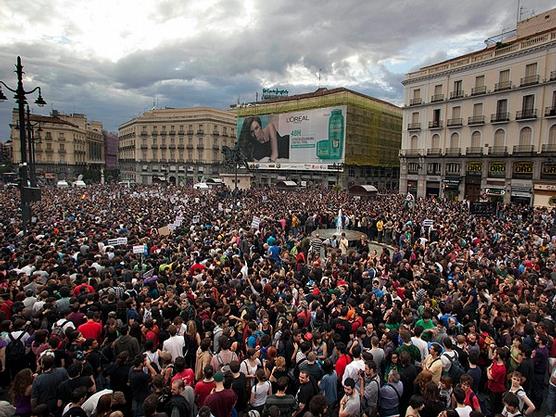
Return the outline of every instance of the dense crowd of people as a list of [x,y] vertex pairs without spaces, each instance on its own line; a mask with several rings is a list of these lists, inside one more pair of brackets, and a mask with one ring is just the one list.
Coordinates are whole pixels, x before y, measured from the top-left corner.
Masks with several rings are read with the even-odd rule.
[[[19,197],[13,189],[0,189],[0,362],[0,416],[112,417],[351,416],[384,417],[518,417],[539,413],[554,416],[556,409],[556,332],[555,324],[556,236],[553,211],[501,204],[493,217],[470,215],[468,203],[419,198],[408,205],[402,195],[380,195],[368,199],[321,189],[290,191],[255,189],[234,195],[221,190],[202,191],[174,187],[109,185],[74,189],[43,189],[42,200],[33,204],[33,217],[28,229],[23,232],[18,212]],[[357,231],[360,238],[349,242],[343,233],[328,237],[319,230],[338,227]]]

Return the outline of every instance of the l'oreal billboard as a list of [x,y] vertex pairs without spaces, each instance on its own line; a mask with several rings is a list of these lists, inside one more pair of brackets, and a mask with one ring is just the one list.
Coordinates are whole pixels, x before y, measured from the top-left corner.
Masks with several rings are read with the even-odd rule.
[[[338,169],[337,165],[344,162],[345,155],[346,115],[346,106],[331,107],[277,114],[240,117],[237,121],[238,142],[240,148],[252,167],[258,169],[278,169],[321,170]],[[336,163],[336,167],[331,166]]]

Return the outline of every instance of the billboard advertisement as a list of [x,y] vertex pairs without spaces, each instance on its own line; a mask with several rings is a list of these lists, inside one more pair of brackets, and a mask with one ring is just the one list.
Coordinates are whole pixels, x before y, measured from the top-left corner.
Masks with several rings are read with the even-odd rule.
[[255,169],[333,170],[338,170],[337,165],[344,162],[345,157],[346,129],[346,106],[335,106],[324,108],[312,109],[286,113],[239,117],[237,121],[238,143],[250,166]]

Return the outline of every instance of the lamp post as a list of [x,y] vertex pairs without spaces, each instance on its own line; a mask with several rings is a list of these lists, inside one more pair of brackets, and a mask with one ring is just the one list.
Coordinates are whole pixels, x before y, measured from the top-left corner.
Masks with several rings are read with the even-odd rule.
[[[41,142],[37,142],[36,139],[40,140],[41,139],[40,134],[42,130],[40,122],[35,123],[31,123],[31,118],[29,106],[27,105],[26,109],[26,113],[27,125],[26,123],[28,141],[29,149],[29,157],[30,179],[32,188],[37,186],[36,171],[36,165],[35,144]],[[35,127],[38,127],[37,132],[38,133],[37,138],[35,138]]]
[[241,150],[238,146],[231,148],[227,146],[223,146],[222,151],[224,158],[224,163],[225,165],[233,167],[234,171],[234,194],[238,195],[237,194],[238,190],[238,172],[239,168],[243,166],[248,170],[250,170],[247,159]]
[[28,226],[31,219],[31,211],[30,202],[40,200],[40,192],[37,192],[32,188],[28,186],[28,171],[26,133],[25,112],[26,96],[31,94],[38,90],[39,94],[35,102],[38,106],[43,107],[46,103],[42,97],[40,86],[29,91],[25,91],[23,83],[23,67],[21,59],[18,55],[15,73],[17,74],[17,88],[11,89],[7,84],[0,80],[0,101],[6,101],[7,98],[2,91],[1,86],[3,86],[12,93],[15,93],[14,97],[18,105],[18,110],[20,145],[21,162],[20,167],[20,193],[22,217],[22,222],[23,230],[27,231]]
[[339,180],[339,177],[340,173],[344,167],[344,164],[342,163],[333,163],[332,166],[333,169],[336,170],[336,185],[338,188],[338,192],[340,188]]

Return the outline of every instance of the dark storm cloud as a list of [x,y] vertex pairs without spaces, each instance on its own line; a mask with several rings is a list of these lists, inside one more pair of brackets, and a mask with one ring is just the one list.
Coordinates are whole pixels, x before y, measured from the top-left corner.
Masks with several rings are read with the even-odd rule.
[[[37,43],[0,45],[0,79],[14,83],[13,66],[16,55],[22,55],[30,80],[29,87],[41,85],[48,103],[61,111],[86,113],[90,118],[102,121],[107,128],[113,130],[120,124],[150,107],[155,96],[161,106],[182,107],[202,105],[224,108],[240,99],[244,101],[253,100],[265,81],[272,81],[294,93],[314,90],[318,85],[317,72],[322,74],[321,85],[333,87],[344,85],[361,92],[397,103],[401,101],[403,72],[449,58],[446,47],[449,42],[465,38],[471,48],[482,48],[482,37],[494,34],[515,24],[515,5],[509,0],[482,1],[476,0],[459,1],[401,0],[387,1],[331,0],[307,0],[300,2],[282,0],[243,2],[239,0],[222,0],[197,15],[199,4],[189,0],[167,0],[159,2],[149,18],[161,25],[177,16],[194,16],[200,29],[195,33],[152,49],[133,52],[114,62],[77,54],[72,48],[71,37],[82,29],[70,20],[64,24],[63,37],[55,39],[43,38]],[[15,28],[20,22],[11,19],[13,10],[26,10],[30,20],[49,22],[56,11],[51,0],[7,0],[8,8],[0,8],[0,18],[5,27]],[[539,12],[554,6],[550,0],[523,0],[524,5]],[[7,137],[10,111],[0,108],[0,137]],[[314,81],[292,79],[292,68],[305,68],[306,74],[314,74]],[[383,61],[395,56],[405,63],[403,69],[393,69]],[[236,26],[232,31],[227,24],[233,21]],[[130,35],[122,28],[122,38]]]

